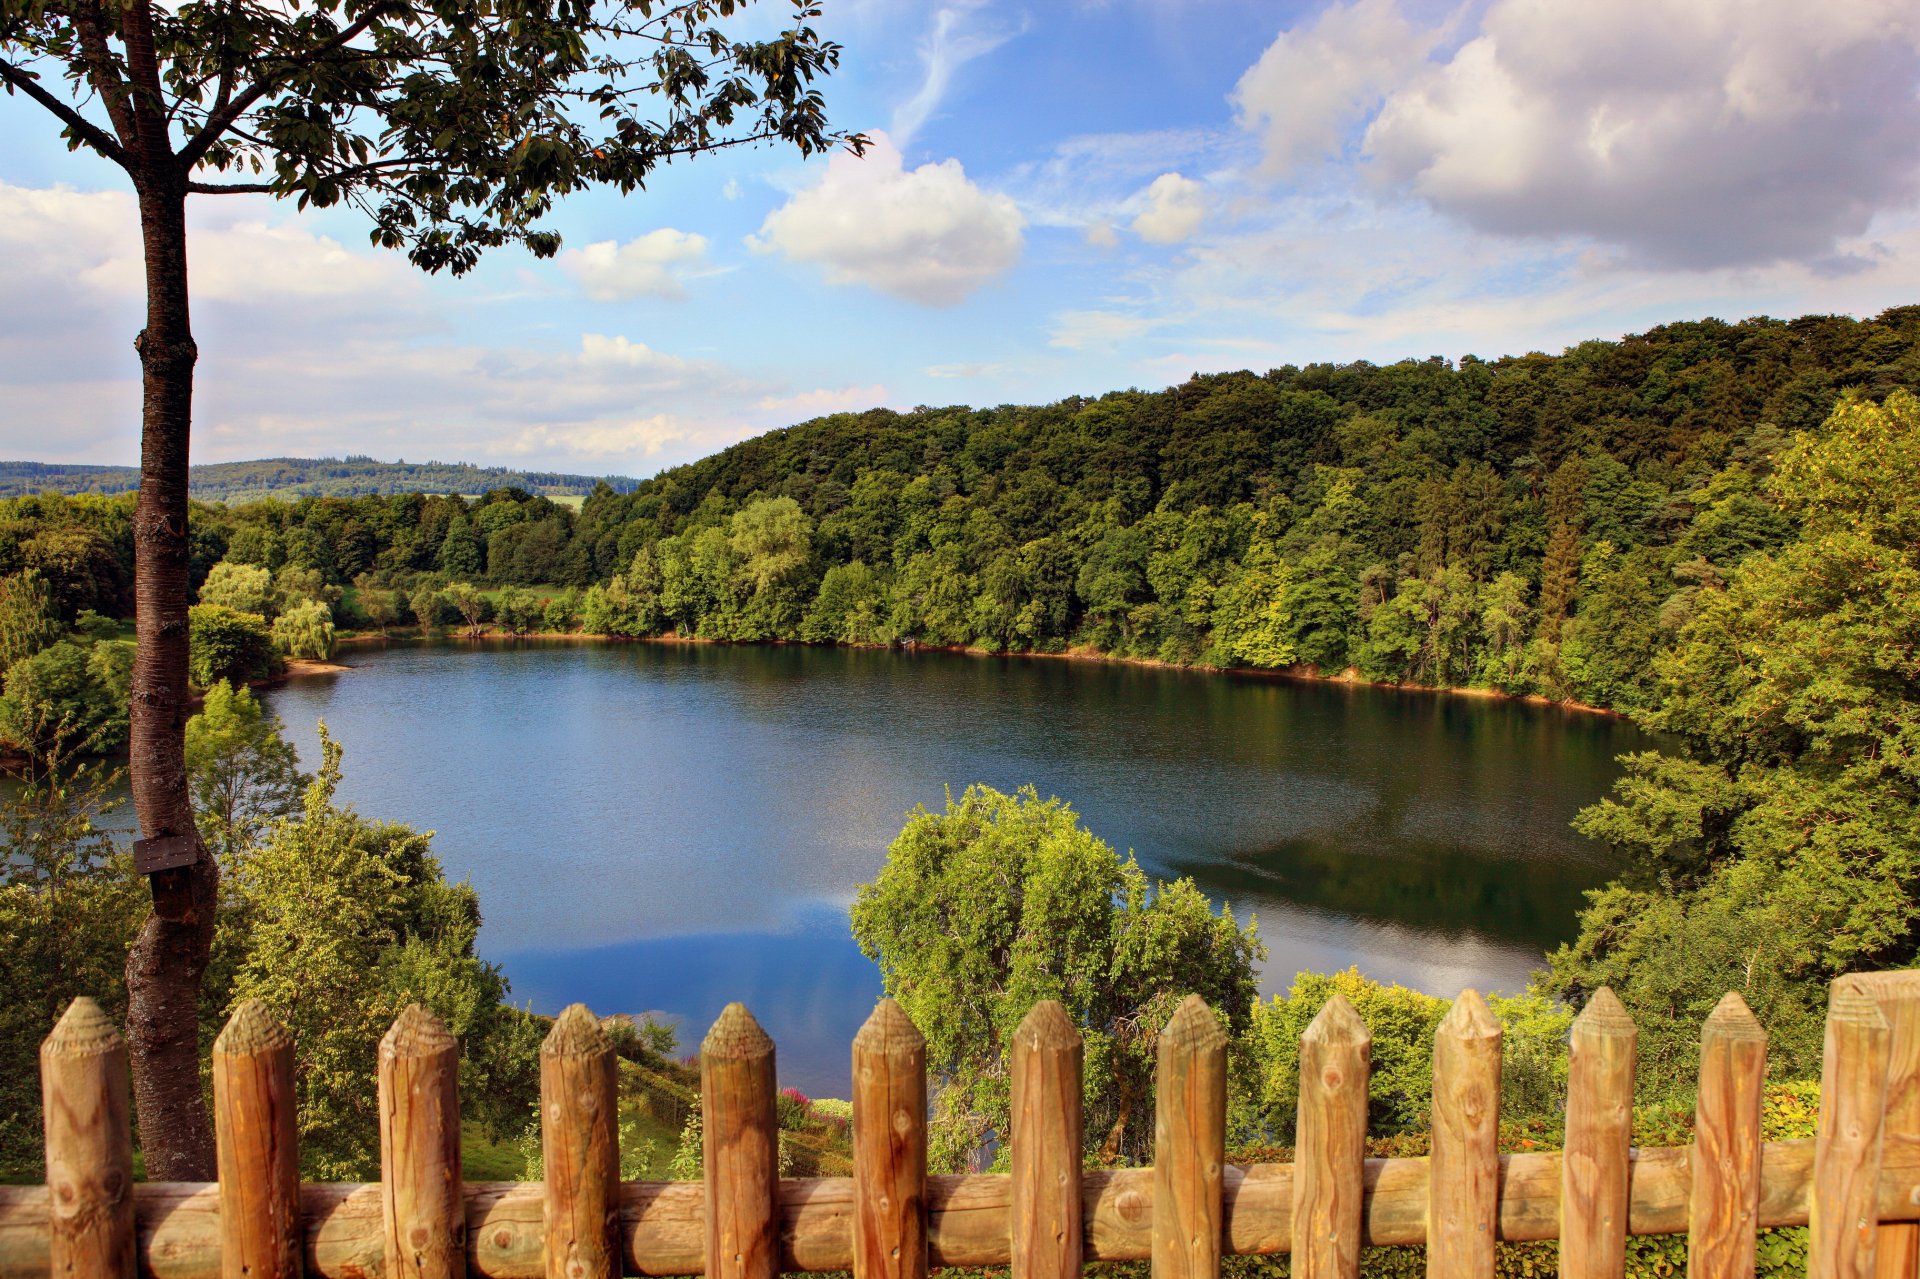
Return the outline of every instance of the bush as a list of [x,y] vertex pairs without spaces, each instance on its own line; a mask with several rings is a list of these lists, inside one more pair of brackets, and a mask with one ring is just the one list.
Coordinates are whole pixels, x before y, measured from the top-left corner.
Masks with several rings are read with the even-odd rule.
[[121,642],[85,647],[63,640],[15,664],[6,673],[0,705],[0,736],[31,755],[43,756],[63,746],[68,752],[105,753],[123,746],[128,732],[127,694],[131,669],[131,643]]
[[265,618],[259,614],[242,612],[217,604],[199,604],[190,609],[189,676],[195,685],[204,689],[223,679],[238,685],[273,674],[273,638]]

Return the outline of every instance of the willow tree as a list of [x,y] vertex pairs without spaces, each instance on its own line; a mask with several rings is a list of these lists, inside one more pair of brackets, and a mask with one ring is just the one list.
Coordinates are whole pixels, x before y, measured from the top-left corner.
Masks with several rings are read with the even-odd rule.
[[131,782],[142,833],[193,837],[200,850],[191,865],[152,876],[152,911],[128,957],[128,1031],[135,1067],[135,1102],[149,1177],[210,1179],[214,1152],[197,1066],[197,1003],[214,922],[219,870],[195,830],[183,746],[188,704],[188,456],[196,348],[190,319],[186,208],[189,197],[252,193],[296,199],[300,208],[349,205],[367,217],[373,244],[402,251],[423,270],[463,273],[488,249],[517,243],[545,258],[560,242],[543,223],[557,197],[597,184],[631,192],[668,161],[755,143],[794,145],[803,155],[864,139],[831,128],[816,82],[838,66],[839,46],[819,37],[813,0],[797,0],[786,28],[768,41],[742,38],[733,20],[747,0],[485,0],[0,0],[0,85],[46,108],[70,149],[90,151],[123,169],[137,198],[145,271],[147,314],[135,344],[142,372],[141,479],[135,526],[138,653],[131,694]]

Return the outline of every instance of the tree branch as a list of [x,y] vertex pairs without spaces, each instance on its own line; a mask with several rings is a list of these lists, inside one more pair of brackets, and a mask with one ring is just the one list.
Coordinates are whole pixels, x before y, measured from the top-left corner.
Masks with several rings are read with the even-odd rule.
[[111,135],[89,121],[76,109],[46,89],[38,81],[10,62],[0,58],[0,80],[39,103],[64,123],[73,134],[101,155],[130,171],[127,153]]
[[116,67],[102,27],[102,16],[94,0],[82,0],[73,7],[72,19],[79,35],[88,77],[101,99],[130,166],[136,163],[132,154],[139,147],[138,124],[127,97],[127,83]]
[[209,183],[189,180],[186,185],[187,192],[194,194],[275,194],[278,189],[271,183]]
[[[221,134],[259,100],[275,90],[284,80],[264,74],[217,110],[209,112],[206,123],[180,152],[181,161],[189,172],[215,143]],[[301,57],[287,60],[282,75],[311,66],[343,48],[359,35],[365,32],[381,14],[382,6],[376,4],[353,23],[344,28],[330,40]]]

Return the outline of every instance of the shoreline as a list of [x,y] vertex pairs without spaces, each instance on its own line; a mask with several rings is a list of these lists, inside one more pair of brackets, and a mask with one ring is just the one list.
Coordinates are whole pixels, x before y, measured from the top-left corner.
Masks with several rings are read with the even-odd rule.
[[[1558,700],[1538,694],[1515,694],[1496,689],[1467,686],[1432,686],[1366,679],[1353,666],[1329,675],[1306,666],[1271,668],[1220,667],[1110,654],[1083,647],[1058,652],[998,651],[963,645],[816,644],[798,640],[731,641],[681,635],[631,637],[569,632],[529,632],[517,635],[490,629],[482,635],[472,636],[449,630],[440,637],[475,645],[529,640],[591,644],[646,644],[725,647],[804,647],[947,654],[980,658],[1056,660],[1198,673],[1204,675],[1263,679],[1512,702],[1613,719],[1629,719],[1625,712],[1572,700]],[[336,648],[383,645],[395,642],[425,642],[436,637],[414,626],[387,633],[352,632],[336,637]],[[329,662],[289,661],[282,679],[348,672],[352,667]]]

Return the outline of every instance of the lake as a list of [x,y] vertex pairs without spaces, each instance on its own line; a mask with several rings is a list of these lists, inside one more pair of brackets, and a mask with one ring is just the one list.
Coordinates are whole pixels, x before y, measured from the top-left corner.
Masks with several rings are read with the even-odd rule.
[[909,810],[980,781],[1007,791],[1026,784],[1070,802],[1089,829],[1160,877],[1191,875],[1214,901],[1257,916],[1268,949],[1261,988],[1284,992],[1297,971],[1347,968],[1449,997],[1464,986],[1517,991],[1547,949],[1572,936],[1582,892],[1610,877],[1610,856],[1568,829],[1574,812],[1604,794],[1618,770],[1613,758],[1645,741],[1624,721],[1510,701],[1075,661],[784,647],[521,642],[346,648],[347,673],[299,678],[267,695],[310,767],[317,758],[317,720],[345,745],[343,797],[366,815],[427,828],[451,877],[472,880],[486,916],[480,951],[505,969],[517,1000],[549,1014],[578,999],[600,1013],[656,1011],[674,1017],[689,1052],[727,1000],[743,999],[777,1041],[780,1079],[813,1095],[848,1095],[848,1043],[881,991],[877,971],[850,940],[846,913],[858,885],[875,877]]

